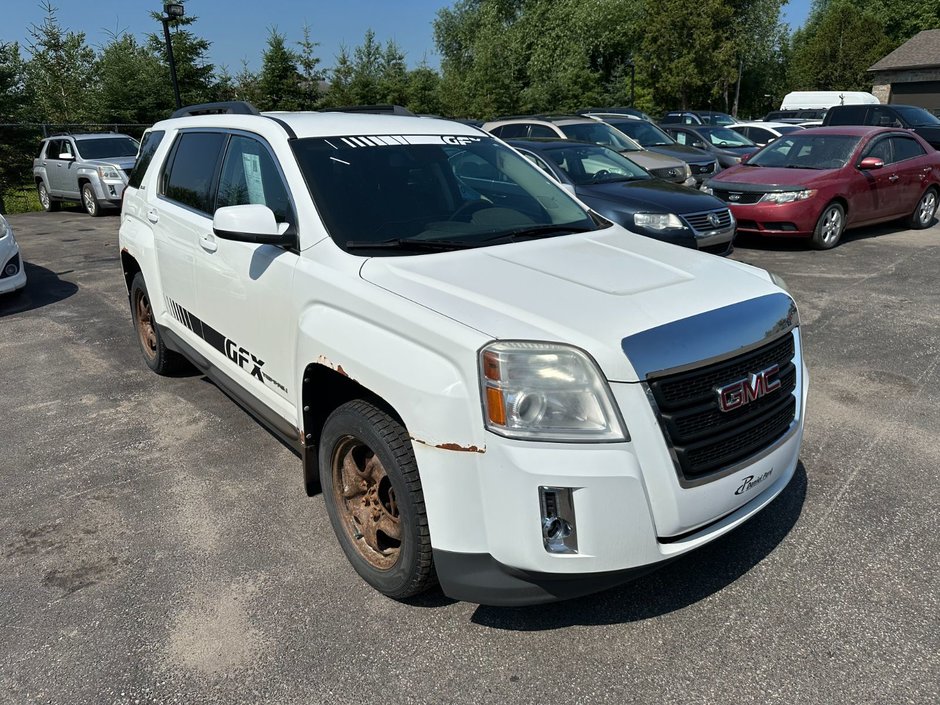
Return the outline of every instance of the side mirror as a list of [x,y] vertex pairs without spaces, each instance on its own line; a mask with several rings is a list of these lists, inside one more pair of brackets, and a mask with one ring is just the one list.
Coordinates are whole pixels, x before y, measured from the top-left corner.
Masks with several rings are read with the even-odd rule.
[[70,160],[68,161],[74,160],[74,156],[70,153],[66,152],[63,152],[58,155],[58,159],[61,160]]
[[703,150],[707,148],[706,144],[703,142],[697,140],[692,142],[691,146],[699,149],[703,149]]
[[884,162],[881,158],[875,157],[866,157],[861,160],[858,168],[862,170],[872,170],[884,168]]
[[213,219],[213,233],[223,239],[250,243],[286,246],[297,245],[297,236],[289,232],[290,225],[286,223],[277,224],[273,211],[266,206],[258,204],[249,204],[218,208]]

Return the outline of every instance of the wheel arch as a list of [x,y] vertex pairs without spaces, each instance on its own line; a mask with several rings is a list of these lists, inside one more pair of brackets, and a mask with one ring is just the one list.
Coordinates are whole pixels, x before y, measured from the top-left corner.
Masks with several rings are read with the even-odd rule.
[[122,271],[128,295],[130,295],[131,285],[135,275],[142,271],[140,265],[137,261],[126,249],[122,249],[121,256]]

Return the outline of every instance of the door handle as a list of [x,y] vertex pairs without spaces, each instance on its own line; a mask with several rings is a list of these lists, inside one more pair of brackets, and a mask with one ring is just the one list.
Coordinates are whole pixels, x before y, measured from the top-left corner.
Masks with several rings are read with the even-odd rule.
[[156,224],[159,220],[159,214],[155,208],[149,208],[147,214],[147,218],[149,222]]
[[215,239],[212,235],[208,234],[204,234],[200,236],[199,241],[200,246],[207,252],[211,253],[216,251],[218,249],[218,245]]
[[894,182],[895,182],[899,179],[899,175],[893,174],[888,177],[889,181],[893,183]]

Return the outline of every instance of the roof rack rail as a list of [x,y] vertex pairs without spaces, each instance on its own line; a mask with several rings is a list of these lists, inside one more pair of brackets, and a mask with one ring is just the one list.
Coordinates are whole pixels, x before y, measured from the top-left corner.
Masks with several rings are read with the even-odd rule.
[[227,101],[219,102],[198,104],[184,107],[177,110],[172,113],[171,118],[177,118],[202,115],[219,114],[227,114],[260,115],[260,112],[254,106],[247,102],[243,101]]
[[399,105],[387,104],[381,104],[379,105],[363,105],[336,107],[324,109],[331,112],[339,112],[373,114],[398,115],[416,117],[416,114],[404,107]]

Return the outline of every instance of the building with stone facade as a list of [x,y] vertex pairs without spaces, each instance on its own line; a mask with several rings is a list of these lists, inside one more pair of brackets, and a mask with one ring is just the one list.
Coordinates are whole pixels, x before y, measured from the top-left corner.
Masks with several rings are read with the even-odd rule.
[[893,103],[914,105],[926,108],[936,114],[940,114],[940,28],[922,31],[869,68],[873,78],[873,86],[872,93],[883,103]]

